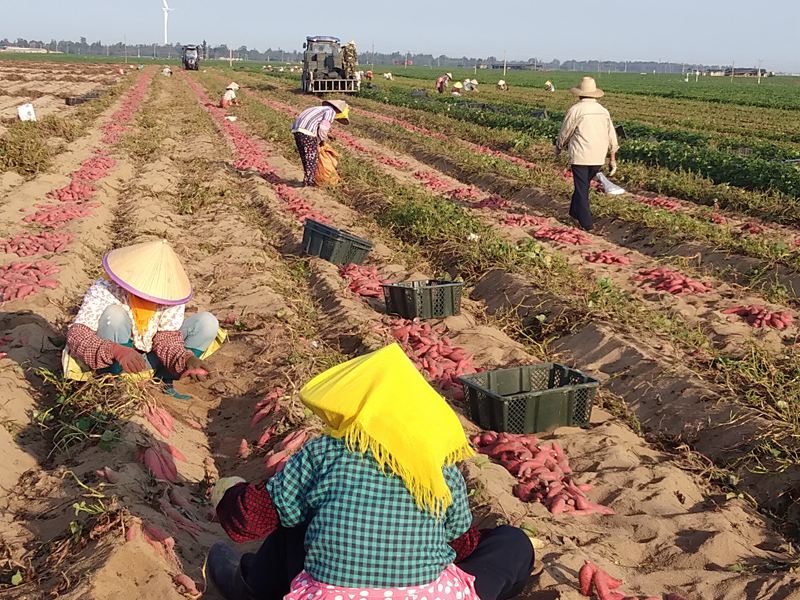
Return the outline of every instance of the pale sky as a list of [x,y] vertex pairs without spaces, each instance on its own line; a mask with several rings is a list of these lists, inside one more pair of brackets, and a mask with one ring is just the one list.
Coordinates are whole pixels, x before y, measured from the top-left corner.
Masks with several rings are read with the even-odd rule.
[[[170,15],[170,42],[196,43],[205,38],[211,43],[240,47],[299,49],[306,35],[325,34],[356,40],[361,51],[368,51],[374,42],[376,52],[406,51],[459,56],[508,56],[509,60],[530,58],[551,59],[645,60],[755,66],[760,58],[767,69],[800,72],[798,29],[800,21],[800,0],[672,0],[668,2],[647,0],[570,0],[566,2],[526,0],[463,1],[407,0],[341,0],[336,2],[245,0],[167,0],[175,10]],[[163,40],[162,0],[0,0],[0,38],[76,39],[84,35],[89,41],[147,43]]]

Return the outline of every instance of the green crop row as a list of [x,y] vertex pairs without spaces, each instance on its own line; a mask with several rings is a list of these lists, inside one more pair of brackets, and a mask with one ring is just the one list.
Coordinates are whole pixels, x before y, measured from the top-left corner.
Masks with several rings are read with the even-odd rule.
[[640,162],[648,165],[664,167],[674,171],[682,170],[700,174],[717,183],[726,183],[747,189],[766,190],[775,190],[796,198],[800,196],[800,169],[791,164],[766,160],[762,158],[739,156],[710,148],[695,148],[689,145],[676,142],[650,142],[638,140],[630,140],[625,143],[620,152],[621,158]]
[[[705,139],[702,135],[683,132],[668,133],[645,125],[634,124],[626,126],[626,133],[634,137],[657,137],[656,141],[629,139],[624,144],[621,157],[653,166],[659,166],[701,174],[716,183],[725,183],[747,189],[779,191],[793,197],[800,197],[800,169],[782,160],[771,160],[757,154],[746,156],[728,151],[702,146]],[[497,110],[486,104],[465,103],[453,98],[416,97],[401,91],[365,89],[360,93],[362,97],[408,108],[420,109],[495,129],[509,129],[523,132],[530,136],[552,140],[557,136],[560,126],[559,121],[521,114],[519,110]],[[668,139],[658,139],[658,135],[666,136]]]

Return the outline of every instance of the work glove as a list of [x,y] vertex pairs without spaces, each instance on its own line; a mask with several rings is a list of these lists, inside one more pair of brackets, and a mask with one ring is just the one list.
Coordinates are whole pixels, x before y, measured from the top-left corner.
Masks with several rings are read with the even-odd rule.
[[614,176],[614,175],[617,171],[617,161],[613,158],[610,162],[610,166],[609,177]]
[[208,366],[206,362],[192,354],[186,361],[186,368],[180,378],[188,377],[196,381],[204,380],[211,374],[211,370]]
[[246,483],[243,478],[236,476],[220,478],[213,486],[210,500],[215,511],[228,489],[229,489],[240,483]]
[[112,358],[120,365],[125,373],[137,373],[145,371],[149,368],[147,363],[144,358],[136,349],[124,346],[118,344],[114,344],[111,349]]

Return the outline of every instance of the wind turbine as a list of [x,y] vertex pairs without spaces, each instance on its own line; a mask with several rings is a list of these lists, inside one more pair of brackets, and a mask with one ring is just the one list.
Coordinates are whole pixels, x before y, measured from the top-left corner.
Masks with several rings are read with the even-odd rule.
[[164,46],[168,45],[168,16],[169,12],[174,11],[168,5],[167,0],[162,0],[163,4],[163,8],[162,8],[164,16]]

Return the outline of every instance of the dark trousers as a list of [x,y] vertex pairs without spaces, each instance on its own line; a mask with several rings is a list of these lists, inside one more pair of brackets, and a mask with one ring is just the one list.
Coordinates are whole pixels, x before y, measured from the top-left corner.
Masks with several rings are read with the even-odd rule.
[[[475,551],[465,560],[457,564],[459,568],[475,577],[475,587],[480,600],[507,600],[521,593],[529,580],[534,558],[533,549],[528,537],[519,529],[509,526],[503,526],[485,532]],[[306,526],[289,529],[279,528],[265,540],[257,553],[245,554],[241,560],[242,576],[257,600],[280,600],[289,592],[291,581],[304,569],[305,551],[304,545]]]
[[591,182],[600,170],[602,166],[571,165],[574,183],[574,190],[570,207],[569,215],[577,220],[583,229],[587,231],[591,230],[593,226],[593,222],[589,202],[589,191]]
[[294,134],[297,149],[303,165],[304,171],[304,185],[309,186],[315,185],[316,173],[319,151],[319,140],[316,138],[299,132]]

